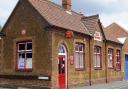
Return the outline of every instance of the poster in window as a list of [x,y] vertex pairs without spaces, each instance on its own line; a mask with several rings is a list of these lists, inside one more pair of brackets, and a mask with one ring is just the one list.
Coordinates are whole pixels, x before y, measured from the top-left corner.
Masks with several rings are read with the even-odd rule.
[[21,58],[20,56],[18,63],[18,68],[24,68],[25,64],[24,63],[24,58]]

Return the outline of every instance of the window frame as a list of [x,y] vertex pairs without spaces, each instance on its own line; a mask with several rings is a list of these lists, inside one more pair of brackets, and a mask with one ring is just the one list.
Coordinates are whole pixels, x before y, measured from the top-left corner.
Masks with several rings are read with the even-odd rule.
[[[117,49],[116,52],[116,70],[119,71],[121,70],[121,50]],[[119,55],[118,53],[119,51]],[[119,58],[119,59],[118,60],[118,58]]]
[[[33,69],[33,65],[32,68],[27,68],[27,54],[30,53],[32,54],[31,57],[32,55],[31,62],[32,65],[33,63],[32,59],[33,60],[33,48],[29,49],[31,50],[27,49],[28,43],[34,44],[32,42],[32,40],[27,40],[25,41],[20,41],[16,42],[16,70],[22,70],[20,71],[24,70],[22,71],[32,70]],[[20,52],[22,54],[23,53],[25,57],[24,60],[24,68],[19,68],[18,64],[19,66],[18,61],[19,63],[19,56]],[[25,45],[25,49],[23,50],[19,50],[19,44],[24,44]]]
[[[95,69],[102,69],[102,49],[101,46],[98,46],[96,45],[94,46],[94,60],[96,61],[96,64],[95,64],[95,62],[94,62],[94,67]],[[100,66],[97,66],[98,63],[97,63],[98,62],[97,55],[100,55]],[[95,53],[95,47],[96,49],[99,48],[100,49],[100,53],[97,53],[97,52]],[[95,60],[95,55],[96,55],[96,60]],[[95,66],[96,65],[96,66]]]
[[[112,48],[108,48],[107,52],[107,56],[108,68],[112,69],[111,68],[113,69],[114,67],[114,50]],[[112,66],[109,65],[110,61],[109,57],[110,58],[109,56],[113,57],[112,58]],[[109,50],[113,51],[111,52],[112,54],[109,53]]]
[[[83,43],[76,42],[75,45],[75,69],[79,71],[80,70],[84,70],[85,68],[85,44]],[[78,57],[77,62],[78,62],[78,66],[76,66],[76,53],[78,53]],[[82,62],[83,62],[81,67],[81,63],[80,65],[81,62],[80,55],[82,54],[83,58],[82,56]],[[76,49],[76,45],[78,45],[79,46],[77,51]],[[82,50],[80,50],[80,45],[81,47],[82,45]]]

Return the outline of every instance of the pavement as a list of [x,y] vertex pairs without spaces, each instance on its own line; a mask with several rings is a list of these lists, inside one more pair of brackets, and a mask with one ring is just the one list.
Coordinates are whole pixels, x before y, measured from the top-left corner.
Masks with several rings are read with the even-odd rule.
[[124,80],[125,81],[117,81],[109,83],[105,84],[107,83],[103,84],[98,84],[90,86],[79,87],[71,88],[74,89],[128,89],[128,81]]
[[[71,89],[128,89],[128,81],[124,80],[125,81],[118,81],[107,83],[102,84],[98,84],[90,86],[76,87]],[[25,88],[19,87],[16,89],[28,89],[30,88]],[[0,89],[13,89],[11,88],[4,88],[0,87]]]
[[[26,88],[19,87],[19,88],[16,89],[28,89],[30,88]],[[0,87],[0,89],[13,89],[11,88],[4,88]]]

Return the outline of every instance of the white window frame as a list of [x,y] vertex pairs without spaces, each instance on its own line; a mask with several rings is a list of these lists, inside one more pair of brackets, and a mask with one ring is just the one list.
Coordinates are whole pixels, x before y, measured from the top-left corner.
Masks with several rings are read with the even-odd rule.
[[[114,60],[113,53],[113,49],[112,48],[108,48],[108,66],[109,68],[113,68],[114,66]],[[112,61],[112,64],[110,64],[111,62],[109,61]]]
[[[17,42],[16,46],[17,44],[16,57],[16,63],[17,61],[16,68],[18,70],[32,70],[32,58],[29,59],[29,62],[28,61],[27,54],[30,53],[32,54],[32,48],[29,50],[27,50],[27,46],[30,42],[32,45],[32,41],[23,41],[21,42]],[[25,49],[24,50],[20,50],[19,47],[20,44],[24,44],[25,45]],[[20,54],[24,54],[24,59],[23,57],[21,61],[19,58],[20,58],[19,55]],[[28,69],[27,66],[29,64],[29,65]],[[23,67],[20,66],[23,65]],[[32,55],[31,54],[31,56],[32,56]],[[27,63],[28,63],[28,64],[27,64]]]
[[[81,43],[75,43],[75,55],[76,55],[76,52],[78,54],[78,59],[76,58],[76,56],[75,56],[75,63],[77,64],[75,66],[76,69],[83,69],[84,68],[84,44]],[[78,50],[76,50],[76,46],[78,46]],[[80,58],[82,53],[82,60]],[[80,47],[82,47],[82,50],[80,50]],[[77,61],[78,63],[76,63]],[[82,63],[82,64],[81,63]],[[78,64],[78,65],[77,65]]]
[[[101,56],[102,54],[101,53],[101,47],[99,46],[94,46],[94,67],[97,68],[101,68],[102,67],[101,64],[102,66],[101,62],[101,58],[102,60]],[[96,65],[98,64],[98,60],[100,60],[100,65]],[[97,59],[98,54],[100,57],[100,59]],[[100,51],[98,52],[97,53],[98,48]],[[96,53],[95,51],[96,48]],[[96,58],[95,59],[95,57],[96,57]]]

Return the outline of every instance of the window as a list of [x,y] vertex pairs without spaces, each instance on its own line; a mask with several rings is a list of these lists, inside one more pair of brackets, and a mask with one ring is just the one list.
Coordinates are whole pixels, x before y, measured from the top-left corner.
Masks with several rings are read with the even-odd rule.
[[94,49],[94,67],[99,68],[101,68],[101,47],[97,46],[95,46]]
[[84,67],[84,59],[83,61],[84,57],[84,45],[79,43],[76,43],[75,46],[75,65],[76,63],[75,67],[78,69],[83,69]]
[[60,55],[61,54],[65,54],[66,53],[64,47],[64,45],[60,45],[59,50]]
[[108,51],[108,66],[109,68],[113,68],[114,66],[114,60],[113,53],[113,49],[109,48]]
[[16,51],[17,57],[17,69],[20,70],[28,70],[32,69],[32,42],[30,41],[26,41],[28,42],[18,42],[17,45],[17,53]]
[[121,68],[121,55],[120,50],[116,50],[116,70],[120,70]]

